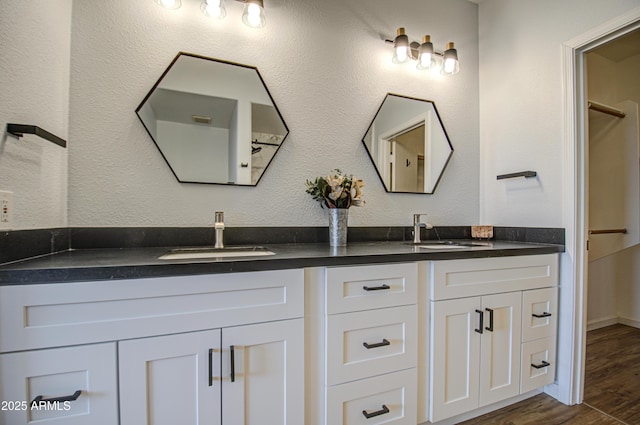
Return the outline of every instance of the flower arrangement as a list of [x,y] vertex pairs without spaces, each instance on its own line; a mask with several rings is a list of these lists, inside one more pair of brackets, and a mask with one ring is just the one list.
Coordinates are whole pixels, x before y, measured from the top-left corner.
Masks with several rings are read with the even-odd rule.
[[352,206],[361,206],[365,204],[363,197],[362,190],[364,184],[363,180],[355,179],[353,175],[348,175],[343,173],[338,169],[334,169],[325,177],[317,177],[314,181],[306,180],[307,192],[317,201],[321,203],[323,209],[325,205],[329,208],[337,208],[346,209]]

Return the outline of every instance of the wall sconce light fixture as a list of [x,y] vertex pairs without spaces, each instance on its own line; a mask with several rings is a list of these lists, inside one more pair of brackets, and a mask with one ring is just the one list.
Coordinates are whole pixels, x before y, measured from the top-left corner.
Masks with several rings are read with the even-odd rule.
[[405,63],[411,60],[417,61],[416,69],[425,70],[433,69],[439,65],[441,74],[452,75],[459,73],[459,64],[457,52],[453,42],[447,43],[446,48],[443,52],[436,51],[433,46],[430,35],[425,35],[420,43],[414,41],[410,42],[408,37],[405,32],[405,28],[400,27],[394,40],[385,40],[386,43],[393,44],[394,50],[392,61],[397,64],[401,63]]
[[[244,4],[244,9],[242,17],[242,21],[248,26],[254,28],[261,28],[266,25],[266,21],[263,0],[235,0]],[[201,11],[208,17],[216,19],[223,19],[226,15],[225,0],[202,0],[201,7]],[[182,5],[182,0],[153,0],[158,4],[163,7],[170,9],[178,9]]]

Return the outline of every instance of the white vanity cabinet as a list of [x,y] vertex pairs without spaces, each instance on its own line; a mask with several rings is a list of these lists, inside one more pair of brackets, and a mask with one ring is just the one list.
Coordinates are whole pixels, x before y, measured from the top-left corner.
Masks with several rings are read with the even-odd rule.
[[[304,422],[304,286],[302,269],[276,271],[126,280],[109,282],[88,282],[0,287],[0,371],[2,375],[1,400],[13,397],[22,402],[32,395],[24,390],[38,383],[32,393],[39,392],[46,398],[56,398],[81,389],[76,416],[51,423],[78,424],[118,424],[118,416],[122,425],[194,423],[299,425]],[[34,411],[0,412],[0,424],[32,424]],[[45,361],[50,354],[53,361]]]
[[307,401],[307,425],[401,424],[416,425],[417,379],[417,263],[397,263],[391,264],[322,268],[307,270],[308,289],[306,314],[308,358]]
[[428,388],[428,420],[435,422],[510,398],[550,383],[554,381],[557,303],[557,254],[548,255],[437,261],[426,263],[426,272],[430,294],[427,308],[429,312],[429,358]]
[[517,395],[520,391],[521,293],[509,293],[432,302],[432,361],[431,383],[432,421],[449,417]]

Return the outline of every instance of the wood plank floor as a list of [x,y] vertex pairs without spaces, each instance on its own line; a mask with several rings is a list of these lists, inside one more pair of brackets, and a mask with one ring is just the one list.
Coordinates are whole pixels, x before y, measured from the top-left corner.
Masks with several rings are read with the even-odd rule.
[[541,394],[516,404],[462,423],[466,425],[494,424],[507,425],[558,425],[562,424],[599,425],[640,425],[640,329],[621,325],[614,325],[608,327],[588,332],[587,342],[584,403],[580,405],[567,406],[544,394]]
[[605,412],[627,424],[640,424],[640,329],[619,324],[588,332],[587,343],[584,403]]

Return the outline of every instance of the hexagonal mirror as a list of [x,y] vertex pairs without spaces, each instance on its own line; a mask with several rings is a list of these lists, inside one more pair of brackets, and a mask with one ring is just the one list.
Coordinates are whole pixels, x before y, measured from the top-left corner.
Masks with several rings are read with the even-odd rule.
[[256,186],[288,134],[288,129],[263,80],[256,67],[228,62],[187,53],[180,52],[168,67],[136,110],[137,115],[178,181],[185,183],[203,183]]
[[387,192],[419,193],[432,194],[436,187],[453,152],[453,148],[433,102],[389,93],[384,99],[364,137],[363,142],[383,184]]

